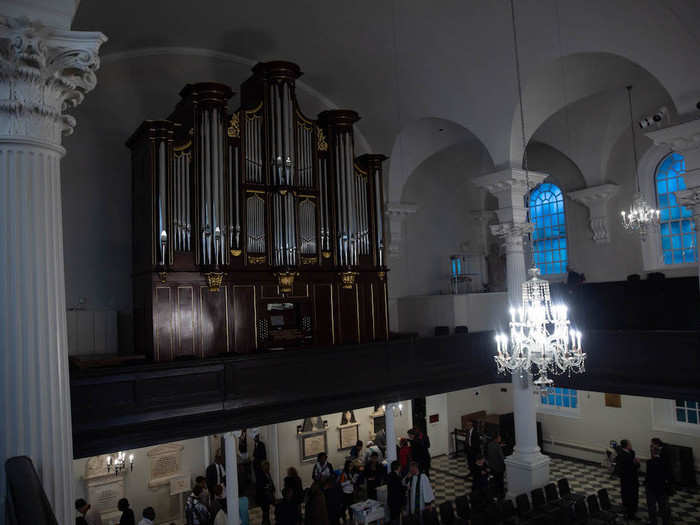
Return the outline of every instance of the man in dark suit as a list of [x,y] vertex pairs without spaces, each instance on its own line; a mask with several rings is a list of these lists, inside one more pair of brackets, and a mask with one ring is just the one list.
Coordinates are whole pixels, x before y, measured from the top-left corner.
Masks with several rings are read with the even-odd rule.
[[640,521],[636,514],[638,508],[639,490],[639,474],[640,462],[631,446],[630,440],[622,439],[617,451],[616,468],[620,477],[621,497],[622,502],[625,509],[625,516],[627,520]]
[[494,479],[494,483],[499,499],[502,499],[505,495],[504,481],[505,473],[505,467],[504,456],[501,443],[501,437],[499,433],[489,443],[487,447],[487,462]]
[[224,460],[220,451],[217,451],[214,462],[207,467],[206,472],[206,482],[209,493],[212,498],[216,492],[216,485],[225,485],[225,475]]
[[671,515],[669,504],[669,494],[672,479],[670,463],[664,450],[663,444],[659,438],[653,438],[650,447],[650,454],[651,458],[646,462],[646,496],[648,508],[649,519],[649,523],[657,525],[657,507],[658,512],[661,516],[663,525],[670,525]]
[[428,448],[426,447],[425,442],[418,430],[414,428],[409,430],[408,434],[411,445],[411,458],[420,465],[420,470],[428,476],[429,476],[429,472],[431,460]]
[[476,459],[481,453],[481,444],[480,435],[473,420],[468,420],[466,426],[466,440],[465,444],[467,455],[467,457],[470,473],[475,472]]

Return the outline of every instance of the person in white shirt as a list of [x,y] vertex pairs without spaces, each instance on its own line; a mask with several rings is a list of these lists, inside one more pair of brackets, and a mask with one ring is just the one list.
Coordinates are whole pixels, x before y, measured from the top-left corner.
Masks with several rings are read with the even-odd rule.
[[425,508],[430,509],[435,498],[429,479],[425,474],[420,472],[419,464],[413,460],[410,465],[410,471],[407,478],[408,482],[409,496],[409,514],[417,515],[422,522],[422,513]]
[[333,468],[331,464],[327,461],[327,455],[323,452],[318,454],[316,463],[313,468],[312,477],[314,481],[324,481],[333,475]]
[[364,464],[366,465],[369,461],[373,453],[377,453],[378,458],[378,462],[381,463],[384,459],[384,455],[379,447],[372,441],[368,441],[366,449],[364,455]]
[[156,515],[154,509],[151,507],[146,507],[142,513],[142,519],[138,525],[153,525],[154,520]]
[[80,498],[75,501],[75,507],[78,512],[82,514],[84,518],[88,525],[102,525],[101,514],[96,510],[91,508],[91,505],[87,503],[86,499]]

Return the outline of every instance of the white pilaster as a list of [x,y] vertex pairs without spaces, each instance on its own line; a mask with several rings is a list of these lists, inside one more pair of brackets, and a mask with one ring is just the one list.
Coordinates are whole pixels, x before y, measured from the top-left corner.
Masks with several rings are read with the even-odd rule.
[[394,410],[399,408],[395,403],[386,404],[385,415],[386,448],[387,472],[391,472],[391,463],[397,459],[396,444],[396,439]]
[[605,184],[567,193],[567,196],[573,200],[587,207],[589,211],[589,226],[591,230],[593,241],[597,243],[610,243],[608,221],[607,204],[609,200],[619,192],[619,186],[612,184]]
[[270,464],[270,472],[275,484],[276,498],[282,498],[282,486],[281,467],[279,457],[279,436],[277,423],[267,426],[267,433],[266,433],[268,442],[267,447],[268,457]]
[[[525,197],[530,190],[545,180],[546,174],[525,171],[518,169],[508,169],[476,178],[474,182],[496,196],[499,202],[498,216],[501,223],[490,227],[493,235],[503,238],[506,249],[506,265],[508,294],[510,304],[515,305],[520,304],[522,285],[527,279],[523,238],[531,232],[533,227],[527,220],[527,210],[525,206]],[[522,377],[513,374],[512,383],[516,447],[513,454],[506,459],[506,472],[509,496],[514,497],[522,493],[529,493],[532,489],[544,486],[549,481],[549,457],[542,454],[537,443],[536,420],[536,403],[530,376]]]
[[227,525],[240,525],[239,506],[238,491],[239,493],[238,482],[237,455],[237,444],[238,440],[234,432],[227,432],[224,437],[226,483],[227,522]]
[[417,212],[417,205],[409,203],[391,202],[386,204],[385,213],[388,220],[389,236],[388,251],[390,256],[395,257],[399,255],[401,242],[403,237],[403,224],[406,218]]
[[64,113],[81,102],[85,94],[95,87],[99,47],[106,39],[102,34],[53,29],[28,20],[0,17],[2,39],[0,67],[0,258],[0,383],[3,387],[0,403],[1,430],[0,435],[0,524],[4,519],[5,480],[4,463],[8,457],[27,455],[33,460],[59,523],[73,523],[72,438],[67,348],[60,168],[60,160],[65,152],[61,145],[62,134],[72,132],[76,119]]

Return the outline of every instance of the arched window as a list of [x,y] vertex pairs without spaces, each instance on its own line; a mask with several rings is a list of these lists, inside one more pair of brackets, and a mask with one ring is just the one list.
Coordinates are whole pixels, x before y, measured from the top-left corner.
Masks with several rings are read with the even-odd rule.
[[657,204],[660,211],[660,222],[661,246],[664,264],[673,264],[692,263],[696,261],[696,235],[691,210],[678,204],[674,191],[686,189],[685,183],[682,175],[685,171],[685,162],[683,156],[674,152],[665,157],[658,166],[656,172],[656,184]]
[[559,187],[551,183],[543,183],[532,191],[529,198],[530,219],[534,226],[533,236],[534,246],[534,261],[542,275],[553,274],[562,274],[566,272],[568,258],[567,253],[567,243],[565,221],[564,201],[562,192]]

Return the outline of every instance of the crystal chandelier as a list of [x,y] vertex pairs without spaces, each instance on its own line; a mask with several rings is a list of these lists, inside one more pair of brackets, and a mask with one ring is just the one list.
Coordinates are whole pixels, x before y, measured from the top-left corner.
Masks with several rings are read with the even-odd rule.
[[496,335],[497,353],[495,359],[499,373],[533,373],[539,376],[533,383],[542,388],[552,384],[549,374],[572,373],[583,373],[586,354],[581,349],[581,332],[571,328],[566,305],[552,305],[548,281],[539,278],[539,268],[533,268],[529,271],[531,278],[522,286],[522,306],[516,310],[511,307],[510,336],[501,333]]
[[622,211],[621,214],[624,228],[629,231],[638,231],[642,241],[646,240],[647,235],[649,228],[658,224],[660,214],[659,210],[651,207],[646,201],[644,197],[641,193],[636,193],[631,207],[628,212]]
[[638,159],[635,138],[635,129],[633,116],[631,92],[632,86],[627,86],[630,127],[632,135],[632,146],[634,158],[634,172],[637,190],[632,205],[628,211],[621,211],[622,223],[626,230],[632,232],[637,231],[642,241],[646,240],[647,234],[650,228],[659,224],[660,211],[651,207],[647,202],[641,192],[637,167]]
[[[522,284],[522,304],[520,308],[510,310],[510,337],[502,333],[496,334],[497,354],[495,359],[499,373],[517,373],[528,378],[530,373],[538,376],[534,383],[538,390],[543,390],[552,384],[549,374],[570,373],[579,373],[584,371],[585,354],[581,348],[581,332],[571,329],[566,305],[553,305],[551,300],[549,282],[539,278],[540,270],[533,264],[533,268],[529,270],[530,279]],[[514,2],[510,1],[518,89],[523,147],[523,165],[525,172],[527,189],[530,190],[527,165],[527,147],[517,33]],[[530,241],[534,244],[534,234]]]
[[[127,465],[127,458],[125,453],[120,451],[113,458],[111,454],[107,456],[107,470],[108,472],[114,469],[115,475],[119,475],[121,471],[126,469]],[[131,454],[128,456],[128,460],[130,471],[133,471],[134,461],[134,456],[135,455]]]

